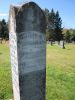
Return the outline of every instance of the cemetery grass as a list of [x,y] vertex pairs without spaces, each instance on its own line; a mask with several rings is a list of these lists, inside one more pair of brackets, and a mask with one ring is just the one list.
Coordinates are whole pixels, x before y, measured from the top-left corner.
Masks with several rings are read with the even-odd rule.
[[[48,43],[47,48],[47,57],[46,55],[47,59],[46,80],[46,100],[75,100],[75,45],[71,44],[69,44],[65,45],[66,49],[62,49],[58,46],[54,45],[55,46],[50,46]],[[0,100],[10,100],[8,99],[12,98],[12,93],[11,76],[11,70],[10,63],[9,48],[8,44],[0,44]]]
[[65,45],[66,49],[62,49],[57,46],[53,46],[47,45],[47,69],[46,76],[47,74],[46,79],[47,79],[46,83],[47,87],[46,91],[47,97],[46,95],[47,100],[75,100],[75,45],[71,44],[67,44],[69,45]]
[[2,43],[4,44],[0,44],[0,100],[8,100],[10,99],[7,99],[12,97],[12,91],[11,78],[11,71],[10,62],[9,49],[9,45],[7,44]]

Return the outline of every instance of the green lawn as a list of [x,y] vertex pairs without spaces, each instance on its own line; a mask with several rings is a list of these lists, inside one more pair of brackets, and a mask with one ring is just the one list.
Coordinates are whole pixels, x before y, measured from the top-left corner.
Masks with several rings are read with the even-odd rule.
[[51,46],[47,45],[47,76],[46,74],[47,78],[47,100],[75,100],[75,45],[73,45],[69,44],[71,45],[66,45],[66,49],[62,49],[57,46]]
[[[65,46],[66,48],[67,49],[62,49],[57,46],[54,45],[54,46],[47,45],[47,65],[46,80],[47,80],[46,83],[47,88],[46,91],[46,100],[75,100],[75,45],[70,44]],[[10,100],[8,99],[12,97],[12,93],[11,76],[11,72],[10,61],[9,50],[9,46],[6,44],[0,44],[0,100]]]
[[11,72],[10,61],[9,50],[9,46],[6,44],[0,44],[0,100],[10,100],[7,98],[11,98],[12,94],[12,90],[11,79]]

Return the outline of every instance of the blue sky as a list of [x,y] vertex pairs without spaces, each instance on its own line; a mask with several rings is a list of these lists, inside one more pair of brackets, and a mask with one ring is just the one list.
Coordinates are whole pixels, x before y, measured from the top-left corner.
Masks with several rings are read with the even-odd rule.
[[[62,19],[63,25],[62,26],[66,28],[75,28],[75,0],[31,0],[34,1],[43,9],[46,8],[48,8],[50,11],[53,7],[56,12],[58,10],[60,14],[60,16]],[[31,1],[29,0],[0,0],[0,20],[4,18],[7,20],[8,20],[9,10],[10,4],[20,4],[25,1]]]

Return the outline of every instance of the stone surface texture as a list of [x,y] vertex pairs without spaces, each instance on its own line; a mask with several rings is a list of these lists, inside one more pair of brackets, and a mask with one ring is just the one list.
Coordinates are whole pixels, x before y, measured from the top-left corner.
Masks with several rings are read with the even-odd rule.
[[46,80],[46,33],[45,31],[46,27],[46,23],[45,16],[43,12],[39,6],[35,3],[33,2],[29,2],[19,7],[15,7],[11,6],[10,10],[9,23],[9,29],[10,47],[11,62],[12,70],[12,80],[13,86],[14,100],[45,100],[45,96]]

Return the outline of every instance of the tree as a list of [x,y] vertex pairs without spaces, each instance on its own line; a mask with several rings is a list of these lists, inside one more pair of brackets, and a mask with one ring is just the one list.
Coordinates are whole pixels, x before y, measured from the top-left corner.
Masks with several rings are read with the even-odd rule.
[[71,33],[70,40],[75,42],[75,30],[70,30]]
[[2,38],[5,39],[5,36],[6,24],[5,20],[3,18],[2,23]]
[[55,13],[53,9],[52,9],[50,13],[49,14],[48,21],[47,30],[48,34],[49,32],[50,40],[55,40],[55,35],[54,31],[55,27]]
[[2,22],[0,20],[0,39],[2,36]]
[[55,20],[55,40],[58,41],[62,40],[63,38],[62,31],[62,27],[61,24],[62,26],[62,21],[59,15],[59,14],[58,10],[56,13]]
[[64,37],[67,43],[68,42],[69,43],[70,42],[71,34],[69,30],[68,29],[64,35]]
[[52,9],[48,16],[48,20],[47,31],[48,32],[51,39],[54,40],[59,41],[63,39],[62,30],[62,21],[59,15],[59,12],[57,10],[56,14],[53,9]]
[[0,38],[4,39],[8,39],[9,38],[8,31],[8,22],[7,24],[4,18],[1,22],[0,20]]

